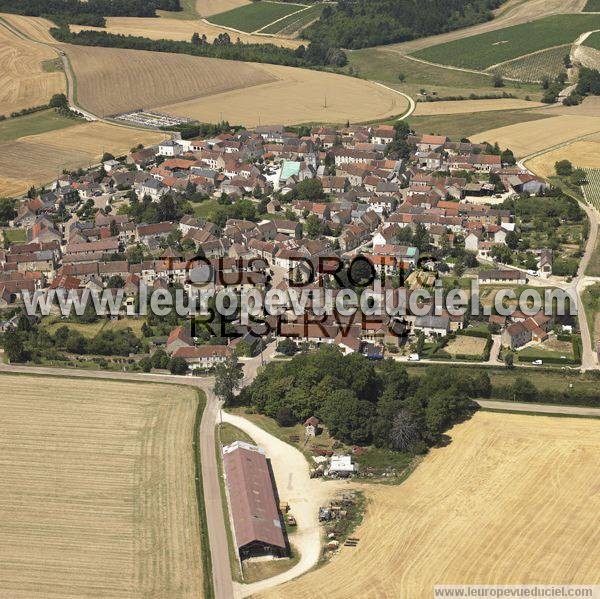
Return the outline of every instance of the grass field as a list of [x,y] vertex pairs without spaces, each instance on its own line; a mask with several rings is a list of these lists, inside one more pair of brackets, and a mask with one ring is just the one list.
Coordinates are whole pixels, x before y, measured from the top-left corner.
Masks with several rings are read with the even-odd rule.
[[74,126],[82,123],[82,119],[64,117],[58,114],[54,109],[50,109],[19,117],[0,121],[0,143],[13,141],[21,137],[43,133]]
[[511,148],[517,157],[523,157],[552,147],[600,131],[600,116],[596,117],[576,115],[562,115],[539,121],[533,121],[496,128],[480,133],[473,137],[472,141],[479,143],[486,141],[492,143],[498,142],[502,148]]
[[584,45],[592,48],[598,50],[600,50],[600,32],[596,31],[586,38]]
[[[492,86],[492,78],[489,74],[465,72],[427,64],[413,60],[390,48],[368,48],[347,52],[349,64],[346,70],[365,78],[375,80],[395,87],[415,97],[423,88],[430,92],[435,91],[438,96],[468,96],[472,94],[498,93],[498,89]],[[516,87],[508,80],[503,90],[519,98],[530,96],[533,100],[541,98],[540,87],[521,83]],[[403,83],[399,79],[400,73],[404,78]]]
[[600,168],[595,168],[593,169],[586,169],[588,183],[583,186],[583,191],[586,201],[596,208],[600,213]]
[[266,0],[261,1],[238,7],[220,14],[212,15],[209,20],[214,24],[228,27],[248,33],[258,31],[266,27],[274,21],[278,19],[283,18],[304,8],[303,5],[290,3],[270,2]]
[[50,49],[20,38],[14,34],[0,20],[0,115],[8,116],[11,112],[47,103],[53,94],[63,92],[65,88],[65,79],[63,74],[59,72],[49,72],[44,69],[43,62],[56,58],[56,54]]
[[130,328],[136,336],[141,337],[142,333],[141,331],[144,319],[125,318],[119,320],[101,319],[92,323],[80,323],[64,321],[60,319],[51,319],[46,323],[44,328],[51,334],[55,334],[58,329],[65,326],[72,330],[79,332],[85,337],[90,339],[94,337],[102,331],[116,331]]
[[430,599],[434,584],[600,583],[600,549],[596,533],[600,511],[600,473],[596,465],[600,459],[600,423],[596,420],[489,413],[478,413],[470,420],[453,428],[449,433],[452,440],[448,446],[432,450],[401,486],[376,485],[366,488],[367,510],[362,523],[352,535],[360,540],[355,548],[344,548],[326,565],[296,580],[264,593],[260,597],[345,599],[352,597],[379,599],[402,597]]
[[97,163],[105,151],[110,152],[117,156],[127,153],[131,148],[139,143],[149,145],[157,143],[165,138],[163,134],[150,131],[132,129],[104,123],[95,122],[82,124],[75,126],[21,138],[17,140],[0,144],[0,195],[16,195],[24,192],[32,185],[38,186],[52,180],[65,169],[75,169]]
[[512,110],[510,111],[495,111],[451,114],[442,114],[422,116],[411,116],[408,120],[411,126],[419,133],[434,133],[446,135],[453,139],[459,139],[481,133],[491,127],[498,128],[514,125],[518,127],[523,125],[515,125],[548,118],[549,116],[529,110]]
[[580,14],[567,14],[552,16],[475,36],[465,38],[421,50],[415,53],[416,57],[435,63],[464,68],[481,69],[534,52],[555,46],[573,43],[581,33],[600,28],[600,15]]
[[231,10],[240,6],[246,5],[250,3],[250,0],[195,0],[195,7],[196,13],[203,17],[205,17]]
[[569,54],[571,46],[567,45],[543,51],[507,62],[493,68],[494,72],[500,73],[503,77],[507,77],[517,79],[528,82],[537,82],[542,81],[543,77],[555,78],[558,74],[565,70],[564,57]]
[[7,229],[9,228],[3,230],[3,235],[4,239],[11,243],[25,243],[27,240],[27,234],[25,229],[13,229],[15,228]]
[[0,595],[14,599],[62,597],[101,597],[126,598],[141,597],[188,598],[203,596],[202,567],[192,445],[198,398],[193,391],[174,386],[109,382],[96,380],[1,375],[0,380],[0,454],[0,532],[2,539],[0,546]]
[[583,10],[585,12],[600,12],[600,0],[587,0],[586,4]]
[[272,34],[276,34],[290,36],[297,34],[310,23],[318,19],[323,11],[324,4],[317,4],[299,13],[289,15],[276,23],[267,26],[260,30],[261,33]]

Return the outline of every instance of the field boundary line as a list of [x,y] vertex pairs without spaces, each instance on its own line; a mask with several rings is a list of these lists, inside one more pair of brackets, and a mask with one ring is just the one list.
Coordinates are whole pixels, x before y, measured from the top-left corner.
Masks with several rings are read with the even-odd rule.
[[[269,27],[275,24],[288,18],[299,14],[305,12],[311,8],[317,5],[309,5],[297,11],[288,14],[271,22],[257,30],[250,33],[253,34],[257,34]],[[277,34],[264,34],[267,35],[274,36]]]
[[416,102],[412,97],[405,93],[387,86],[385,84],[375,81],[368,80],[376,85],[400,95],[406,99],[409,103],[409,107],[407,111],[403,114],[397,118],[398,121],[403,120],[411,116],[416,109]]
[[206,394],[200,389],[196,389],[198,404],[193,425],[193,435],[192,437],[193,455],[195,470],[195,480],[196,496],[199,519],[199,525],[201,561],[203,565],[202,577],[203,581],[204,597],[207,599],[214,599],[214,585],[212,573],[212,557],[208,534],[208,522],[206,512],[202,471],[202,461],[200,437],[200,426],[202,418],[207,402]]
[[485,69],[486,72],[499,67],[507,65],[511,63],[543,53],[547,51],[562,48],[572,47],[575,43],[568,43],[566,44],[562,44],[543,49],[528,53],[518,57],[497,63],[490,66]]

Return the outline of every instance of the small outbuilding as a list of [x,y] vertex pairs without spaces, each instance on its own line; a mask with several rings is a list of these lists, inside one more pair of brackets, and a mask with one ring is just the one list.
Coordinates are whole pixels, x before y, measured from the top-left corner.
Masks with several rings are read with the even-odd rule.
[[320,422],[318,418],[311,416],[304,423],[305,430],[307,436],[315,437],[319,432],[319,424]]

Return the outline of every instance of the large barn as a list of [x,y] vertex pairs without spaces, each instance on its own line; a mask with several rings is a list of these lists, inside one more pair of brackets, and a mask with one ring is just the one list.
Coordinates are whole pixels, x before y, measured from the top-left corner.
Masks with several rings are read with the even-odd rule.
[[276,499],[276,493],[264,451],[256,446],[237,441],[223,448],[223,463],[227,486],[231,516],[233,522],[235,542],[241,559],[265,555],[283,557],[288,554],[287,544],[284,536]]

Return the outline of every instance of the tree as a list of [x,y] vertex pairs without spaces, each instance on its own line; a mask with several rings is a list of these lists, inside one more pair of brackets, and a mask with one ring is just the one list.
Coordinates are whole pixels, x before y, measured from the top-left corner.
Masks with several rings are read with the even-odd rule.
[[200,46],[201,42],[201,40],[200,36],[197,32],[193,32],[195,33],[192,35],[191,42],[194,46]]
[[412,244],[419,249],[420,253],[427,249],[430,243],[430,238],[429,234],[424,226],[420,223],[418,223],[415,228]]
[[296,422],[294,416],[292,412],[288,407],[283,406],[278,409],[276,416],[276,420],[281,427],[288,427],[293,426]]
[[169,357],[163,348],[158,348],[151,357],[153,367],[159,369],[166,369],[169,364]]
[[152,360],[150,357],[146,356],[139,361],[138,364],[142,371],[147,373],[151,371],[153,366],[152,364]]
[[398,79],[402,84],[406,79],[406,75],[402,72],[401,71],[398,75]]
[[391,447],[397,451],[406,452],[410,451],[421,438],[419,427],[414,417],[408,409],[402,409],[394,418],[389,437]]
[[101,159],[101,163],[102,161],[103,163],[115,159],[115,157],[112,153],[106,152],[104,152]]
[[58,94],[54,94],[51,98],[48,104],[50,108],[68,108],[68,99],[64,93],[60,93]]
[[297,347],[295,343],[288,336],[277,345],[277,351],[287,356],[293,356],[297,351]]
[[305,231],[307,236],[312,239],[316,239],[318,237],[323,234],[323,224],[319,218],[316,214],[311,214],[306,218],[305,227]]
[[119,289],[124,287],[125,283],[122,277],[123,276],[116,274],[118,275],[113,275],[108,279],[107,284],[107,288],[111,289],[115,288]]
[[28,354],[25,349],[21,335],[16,331],[12,329],[8,329],[4,335],[4,349],[11,363],[18,362],[23,362],[27,360]]
[[575,168],[572,172],[569,178],[572,185],[581,185],[587,181],[587,175],[585,171],[581,168]]
[[299,199],[304,199],[312,201],[315,201],[324,197],[323,187],[321,181],[315,178],[313,179],[305,179],[297,184],[292,193]]
[[512,369],[514,366],[514,354],[511,352],[507,352],[504,356],[504,361],[505,365],[508,369]]
[[499,73],[495,73],[493,76],[493,87],[498,88],[504,87],[505,86],[503,76]]
[[514,231],[509,231],[506,235],[506,244],[510,249],[515,250],[517,247],[519,242],[519,238],[518,234]]
[[568,160],[562,160],[555,163],[555,171],[558,176],[563,177],[569,177],[573,171],[573,167],[572,163]]
[[188,364],[185,359],[178,357],[173,357],[169,362],[168,367],[171,374],[177,375],[181,375],[186,374],[189,368]]
[[215,395],[227,405],[231,405],[235,397],[235,392],[240,388],[243,377],[243,371],[239,362],[237,356],[233,355],[223,362],[219,363],[215,368],[215,381],[213,389]]
[[16,209],[16,205],[17,203],[15,199],[4,198],[0,198],[0,226],[8,226],[9,221],[13,220],[17,214]]

